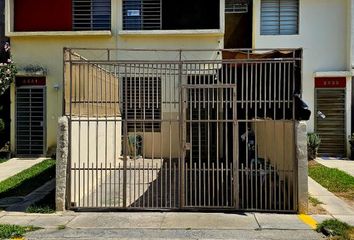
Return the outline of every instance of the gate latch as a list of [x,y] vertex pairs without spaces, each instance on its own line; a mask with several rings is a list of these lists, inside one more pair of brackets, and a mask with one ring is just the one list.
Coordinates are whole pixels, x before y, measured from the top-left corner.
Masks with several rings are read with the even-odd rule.
[[185,143],[185,150],[191,150],[192,146],[191,143]]

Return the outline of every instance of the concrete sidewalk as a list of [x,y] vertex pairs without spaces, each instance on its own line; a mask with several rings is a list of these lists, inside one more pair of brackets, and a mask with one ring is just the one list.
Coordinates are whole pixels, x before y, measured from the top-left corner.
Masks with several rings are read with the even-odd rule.
[[0,182],[19,173],[20,172],[31,167],[36,164],[37,164],[48,158],[25,159],[13,158],[1,164],[0,165]]
[[316,161],[321,164],[327,167],[332,168],[336,168],[349,174],[353,176],[354,176],[354,160],[340,160],[328,158],[328,159],[321,158],[317,158]]
[[309,194],[317,199],[322,202],[321,207],[323,207],[330,215],[339,220],[347,223],[354,226],[354,207],[351,206],[333,194],[309,177]]
[[159,213],[155,212],[149,213],[145,212],[133,213],[74,213],[70,212],[61,214],[44,215],[4,212],[0,214],[0,223],[5,224],[32,225],[44,228],[44,229],[36,232],[30,233],[25,237],[28,239],[300,239],[322,239],[322,235],[312,230],[310,226],[301,221],[298,215],[269,214],[253,213],[228,214],[224,213]]

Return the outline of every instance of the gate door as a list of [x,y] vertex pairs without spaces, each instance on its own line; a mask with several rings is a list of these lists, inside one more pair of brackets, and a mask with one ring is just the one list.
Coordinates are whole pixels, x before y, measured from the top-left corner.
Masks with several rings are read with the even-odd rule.
[[229,84],[209,85],[195,84],[197,85],[186,85],[182,86],[182,117],[183,121],[182,128],[182,143],[183,147],[182,168],[182,190],[181,199],[182,207],[187,208],[233,208],[238,206],[234,199],[238,199],[237,188],[237,184],[234,180],[238,178],[234,175],[238,173],[236,136],[237,123],[236,118],[236,85]]
[[319,150],[319,154],[323,156],[327,156],[340,157],[345,156],[346,152],[345,116],[345,99],[346,93],[345,88],[346,78],[318,78],[316,81],[316,113],[320,112],[323,114],[317,114],[316,119],[316,133],[318,133],[321,139],[321,144]]
[[16,90],[16,154],[26,156],[39,156],[45,154],[45,87],[18,87]]

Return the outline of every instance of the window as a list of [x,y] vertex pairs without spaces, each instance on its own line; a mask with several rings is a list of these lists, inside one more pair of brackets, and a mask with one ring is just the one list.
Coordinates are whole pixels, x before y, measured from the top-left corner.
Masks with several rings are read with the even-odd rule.
[[73,30],[111,30],[111,0],[73,0]]
[[157,30],[161,29],[161,7],[162,5],[161,0],[123,0],[123,24],[125,30]]
[[220,1],[212,0],[181,0],[177,1],[165,0],[123,0],[123,30],[184,30],[207,29],[220,29],[220,23],[219,12],[220,6]]
[[148,132],[158,132],[161,128],[161,123],[158,121],[161,120],[161,78],[151,77],[141,78],[143,77],[131,78],[128,77],[123,79],[123,94],[124,98],[123,105],[123,114],[124,118],[128,120],[128,132],[135,132],[133,131],[141,132],[143,131]]
[[298,34],[299,10],[299,0],[262,0],[261,5],[261,35],[291,35]]

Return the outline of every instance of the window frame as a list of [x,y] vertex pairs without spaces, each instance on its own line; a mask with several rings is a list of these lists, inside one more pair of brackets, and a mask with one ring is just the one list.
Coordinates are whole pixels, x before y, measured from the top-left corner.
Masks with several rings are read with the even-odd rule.
[[268,1],[266,0],[260,0],[260,15],[259,19],[260,23],[259,28],[259,34],[262,36],[296,36],[300,35],[300,27],[301,5],[301,1],[299,0],[290,0],[292,1],[296,1],[297,3],[297,10],[296,27],[296,31],[293,33],[282,33],[281,26],[282,26],[281,22],[282,22],[280,18],[281,14],[281,6],[280,4],[281,0],[278,0],[278,6],[277,6],[279,18],[277,23],[278,27],[278,29],[277,33],[265,33],[263,27],[263,10],[262,6],[263,1]]
[[[162,9],[163,4],[163,0],[161,0],[161,9],[160,16],[161,20],[159,29],[129,29],[125,28],[125,17],[124,1],[126,0],[121,0],[122,5],[121,10],[121,20],[122,22],[121,29],[118,31],[119,35],[127,35],[125,36],[134,35],[159,35],[163,34],[172,35],[181,35],[179,34],[188,35],[213,35],[222,36],[224,32],[224,26],[225,28],[224,20],[224,16],[225,12],[222,3],[223,0],[217,0],[219,4],[218,21],[218,28],[193,28],[183,29],[185,28],[177,29],[164,29],[163,26],[163,7]],[[142,26],[145,23],[141,22],[141,23]]]
[[[111,31],[112,25],[112,4],[111,0],[72,0],[72,31]],[[87,12],[84,14],[78,12],[80,7],[82,8],[81,11]],[[82,6],[78,6],[75,4],[82,4]],[[85,7],[91,10],[84,9]],[[82,17],[85,15],[86,19]],[[103,9],[107,7],[109,9]],[[104,25],[103,27],[100,25]]]

